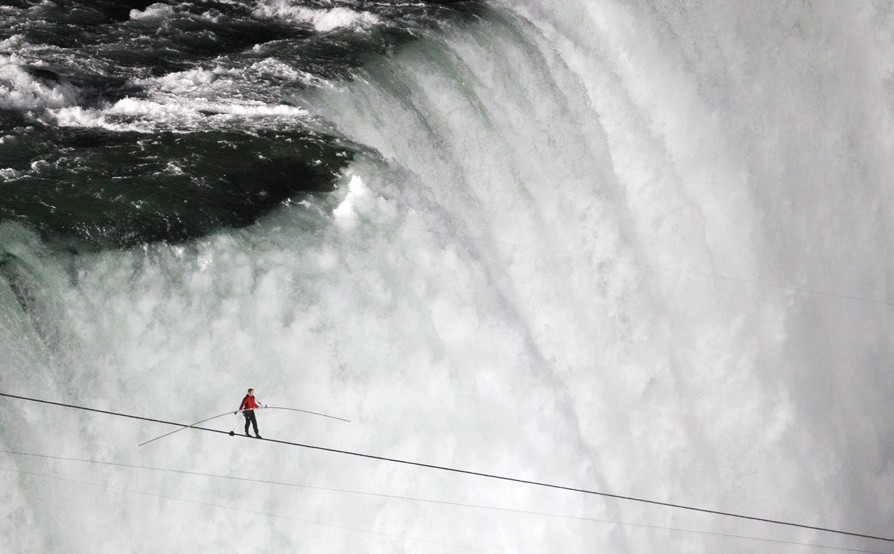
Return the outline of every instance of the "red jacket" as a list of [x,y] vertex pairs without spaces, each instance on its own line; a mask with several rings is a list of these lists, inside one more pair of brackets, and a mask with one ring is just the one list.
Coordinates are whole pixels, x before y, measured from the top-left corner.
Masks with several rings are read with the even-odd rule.
[[243,400],[240,406],[239,410],[253,410],[260,407],[256,400],[254,396],[246,395]]

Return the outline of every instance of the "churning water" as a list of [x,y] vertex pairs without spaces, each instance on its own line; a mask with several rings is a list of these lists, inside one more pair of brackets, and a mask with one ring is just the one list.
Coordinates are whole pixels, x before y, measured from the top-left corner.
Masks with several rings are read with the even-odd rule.
[[[235,409],[249,385],[263,403],[338,415],[350,423],[282,410],[258,413],[264,437],[871,535],[890,536],[894,523],[894,258],[892,132],[894,10],[888,2],[681,3],[667,0],[442,2],[285,0],[161,2],[20,1],[0,7],[0,392],[186,423]],[[869,551],[889,551],[891,544],[189,430],[137,447],[171,427],[8,398],[0,398],[0,550],[30,552],[455,552],[805,552],[804,543]],[[241,432],[241,416],[227,415],[206,425]]]

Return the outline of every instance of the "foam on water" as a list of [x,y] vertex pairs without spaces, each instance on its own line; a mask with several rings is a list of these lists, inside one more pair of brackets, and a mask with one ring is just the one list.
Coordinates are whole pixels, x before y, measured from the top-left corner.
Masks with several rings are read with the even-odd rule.
[[158,3],[148,6],[145,10],[132,9],[130,12],[130,18],[134,20],[150,20],[163,19],[173,14],[174,10],[173,6],[167,4]]
[[324,33],[343,28],[367,28],[381,23],[380,18],[373,13],[366,11],[357,11],[341,6],[328,9],[317,9],[299,5],[289,0],[263,0],[254,8],[255,17],[281,19],[292,23],[311,24],[316,31]]
[[[247,97],[261,94],[251,94],[244,75],[239,75],[233,69],[215,68],[171,73],[156,79],[135,79],[130,82],[146,92],[146,98],[127,97],[110,104],[94,108],[75,106],[63,107],[49,112],[55,123],[61,126],[94,127],[118,131],[132,131],[150,133],[166,129],[188,131],[200,128],[224,128],[241,123],[248,123],[255,127],[274,127],[285,123],[298,124],[308,116],[306,110],[291,105],[277,104]],[[301,77],[296,73],[268,60],[251,65],[261,73],[269,73],[291,78]]]
[[171,96],[166,102],[129,98],[123,99],[104,109],[86,109],[78,106],[60,109],[54,112],[55,122],[62,127],[94,127],[117,131],[132,131],[150,133],[168,129],[178,129],[184,131],[193,131],[197,128],[223,128],[237,124],[251,122],[257,127],[266,127],[299,122],[308,115],[304,109],[283,105],[273,106],[259,102],[245,101],[241,103],[196,100],[185,105],[181,96]]
[[71,105],[77,102],[79,95],[76,87],[64,82],[53,83],[43,80],[29,72],[23,67],[24,61],[14,55],[0,55],[0,108],[10,110],[35,110],[39,111],[49,108],[57,108]]

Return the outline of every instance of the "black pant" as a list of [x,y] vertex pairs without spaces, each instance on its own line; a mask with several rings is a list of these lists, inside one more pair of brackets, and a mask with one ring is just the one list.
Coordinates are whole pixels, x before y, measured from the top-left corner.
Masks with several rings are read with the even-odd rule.
[[249,429],[250,423],[253,427],[255,435],[259,435],[257,421],[253,410],[244,410],[243,414],[245,418],[245,425],[244,430],[246,435],[248,435]]

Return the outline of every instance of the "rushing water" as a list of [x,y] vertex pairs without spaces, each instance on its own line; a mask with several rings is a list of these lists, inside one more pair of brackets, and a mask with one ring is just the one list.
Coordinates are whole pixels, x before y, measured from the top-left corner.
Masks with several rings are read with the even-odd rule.
[[[349,423],[284,410],[260,412],[264,437],[860,533],[889,536],[894,526],[894,277],[891,123],[894,11],[887,2],[764,2],[721,5],[665,1],[443,2],[285,0],[164,2],[6,2],[0,15],[0,392],[188,423],[234,409],[250,385],[263,403],[347,417]],[[32,552],[228,552],[252,548],[276,552],[805,552],[803,543],[884,552],[890,543],[765,524],[188,430],[140,447],[171,427],[5,398],[0,413],[0,550]],[[241,416],[225,415],[207,425],[241,432]]]

